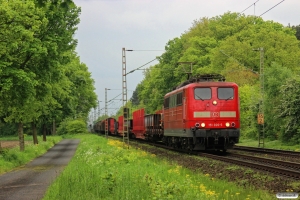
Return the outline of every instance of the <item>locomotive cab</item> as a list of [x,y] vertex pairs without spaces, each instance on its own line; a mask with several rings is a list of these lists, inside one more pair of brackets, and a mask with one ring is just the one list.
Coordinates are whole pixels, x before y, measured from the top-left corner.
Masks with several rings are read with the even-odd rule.
[[238,88],[237,84],[229,82],[209,82],[211,81],[200,82],[196,81],[185,85],[165,95],[164,110],[164,136],[163,140],[167,145],[190,150],[226,150],[233,147],[235,143],[238,143],[240,132],[240,121]]
[[193,139],[196,144],[195,148],[202,149],[204,148],[202,144],[204,143],[205,149],[220,149],[225,150],[233,147],[234,143],[238,143],[239,137],[239,129],[240,125],[239,116],[239,107],[238,88],[235,83],[217,83],[216,85],[212,84],[208,87],[207,85],[197,86],[193,87],[194,98],[191,98],[190,102],[190,109],[193,112],[189,115],[190,129],[193,135]]

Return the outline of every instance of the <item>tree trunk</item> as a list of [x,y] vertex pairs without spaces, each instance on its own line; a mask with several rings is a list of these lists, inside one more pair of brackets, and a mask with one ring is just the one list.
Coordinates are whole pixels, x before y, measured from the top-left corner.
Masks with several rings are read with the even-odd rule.
[[47,141],[46,138],[46,132],[47,132],[46,128],[46,124],[43,124],[43,141]]
[[20,151],[24,151],[25,149],[24,139],[23,128],[23,124],[24,123],[20,122],[18,124],[18,131],[19,141]]
[[52,132],[53,135],[56,135],[56,128],[55,119],[53,119],[53,123]]
[[35,121],[31,122],[32,127],[32,131],[33,139],[34,144],[38,144],[37,131],[35,122],[33,122]]

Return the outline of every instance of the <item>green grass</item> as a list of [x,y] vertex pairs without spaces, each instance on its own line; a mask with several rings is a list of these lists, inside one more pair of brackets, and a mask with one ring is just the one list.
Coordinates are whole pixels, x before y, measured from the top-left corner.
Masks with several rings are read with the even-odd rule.
[[44,200],[50,200],[54,199],[67,200],[72,199],[81,200],[92,199],[115,200],[122,199],[136,200],[161,199],[159,200],[171,199],[185,200],[194,199],[274,199],[274,195],[264,191],[256,190],[249,188],[244,189],[224,180],[218,180],[211,178],[209,174],[204,174],[194,173],[183,167],[172,163],[172,160],[161,160],[154,155],[138,149],[130,148],[131,149],[124,148],[121,142],[94,135],[89,134],[74,136],[81,140],[75,155],[69,164],[51,186],[45,195]]
[[[18,135],[14,135],[16,136],[0,136],[0,142],[3,141],[12,141],[19,140]],[[28,135],[24,134],[24,141],[32,141],[33,139],[32,135]]]
[[[265,139],[264,143],[264,147],[267,148],[277,149],[284,150],[300,151],[300,144],[296,145],[290,145],[280,142],[282,141],[276,140],[271,141],[267,139]],[[238,145],[245,146],[258,147],[258,140],[248,139],[241,139]]]
[[[60,136],[48,136],[46,142],[42,142],[42,138],[39,137],[39,143],[38,145],[30,144],[25,144],[25,150],[22,152],[20,152],[19,146],[15,147],[11,149],[3,149],[0,153],[0,174],[2,174],[27,163],[37,157],[44,154],[47,150],[53,146],[62,139]],[[13,140],[17,140],[16,138]],[[26,138],[29,137],[28,135]],[[11,136],[10,139],[12,140]]]

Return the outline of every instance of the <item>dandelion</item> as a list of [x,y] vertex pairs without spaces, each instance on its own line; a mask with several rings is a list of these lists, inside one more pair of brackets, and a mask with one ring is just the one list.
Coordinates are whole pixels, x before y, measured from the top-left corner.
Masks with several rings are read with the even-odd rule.
[[215,195],[215,191],[209,190],[205,192],[207,196],[214,196]]
[[202,184],[200,184],[200,191],[202,192],[206,191],[206,187]]
[[236,193],[236,195],[239,195],[241,193]]
[[229,192],[228,190],[225,190],[224,193],[225,194]]
[[210,176],[210,174],[205,174],[205,176]]

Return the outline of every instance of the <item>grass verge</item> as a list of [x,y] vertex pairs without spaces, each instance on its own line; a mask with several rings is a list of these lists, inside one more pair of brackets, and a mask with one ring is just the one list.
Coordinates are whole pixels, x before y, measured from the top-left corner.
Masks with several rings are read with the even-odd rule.
[[[19,146],[9,149],[3,149],[0,153],[0,174],[2,174],[27,163],[37,157],[47,152],[47,150],[53,146],[62,139],[60,136],[48,136],[46,142],[42,141],[40,141],[38,145],[30,144],[25,144],[25,150],[22,152],[20,151]],[[13,137],[10,137],[9,140],[13,141]],[[25,140],[28,141],[28,135]],[[16,136],[14,140],[18,140]]]
[[62,173],[49,188],[43,200],[62,199],[96,199],[113,200],[120,199],[124,200],[161,199],[234,199],[275,199],[267,192],[258,190],[244,189],[226,181],[214,179],[208,174],[195,173],[179,165],[172,164],[172,160],[163,160],[156,157],[156,155],[148,153],[139,149],[129,148],[131,149],[124,148],[121,142],[89,134],[90,135],[79,135],[74,137],[80,138],[81,142],[78,147],[75,155],[69,164]]
[[[271,141],[267,139],[265,139],[264,143],[264,147],[267,148],[269,148],[283,150],[300,151],[300,144],[296,145],[291,145],[280,142],[282,141],[277,140],[273,140]],[[245,139],[241,138],[239,144],[237,145],[243,146],[258,147],[258,140],[249,139]]]

